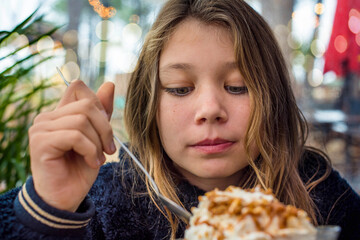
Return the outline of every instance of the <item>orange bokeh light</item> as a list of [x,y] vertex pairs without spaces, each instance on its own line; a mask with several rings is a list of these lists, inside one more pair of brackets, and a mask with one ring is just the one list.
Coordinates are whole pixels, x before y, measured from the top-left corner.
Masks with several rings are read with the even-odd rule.
[[90,5],[93,6],[94,11],[98,13],[101,18],[107,19],[112,17],[115,16],[116,12],[116,9],[113,7],[106,7],[99,1],[101,0],[88,0]]
[[319,15],[323,14],[324,10],[324,5],[321,3],[317,3],[314,8],[315,13],[318,15]]

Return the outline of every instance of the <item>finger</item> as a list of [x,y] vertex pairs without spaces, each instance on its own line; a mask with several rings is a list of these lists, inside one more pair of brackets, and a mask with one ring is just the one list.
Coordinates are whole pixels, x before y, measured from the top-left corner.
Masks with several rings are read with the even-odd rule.
[[54,120],[50,121],[45,121],[39,122],[32,127],[30,131],[31,133],[35,131],[41,132],[42,131],[50,132],[64,130],[79,130],[83,134],[91,141],[95,144],[98,152],[103,152],[103,145],[101,141],[100,137],[94,128],[89,120],[86,115],[80,114],[75,114],[73,115],[66,115]]
[[62,107],[72,102],[73,102],[87,98],[91,100],[95,106],[101,110],[105,111],[105,110],[101,103],[94,92],[82,81],[81,80],[77,80],[72,82],[66,90],[57,107],[57,109]]
[[98,153],[95,144],[91,141],[83,134],[77,130],[62,130],[60,131],[49,132],[42,134],[49,142],[49,151],[48,149],[49,154],[56,156],[64,156],[64,153],[68,152],[72,150],[78,154],[83,157],[88,166],[94,169],[98,169],[102,163],[99,156],[103,153]]
[[[113,140],[113,135],[111,126],[106,117],[105,114],[96,107],[91,99],[86,98],[84,99],[70,103],[61,107],[50,113],[45,114],[37,119],[41,118],[41,121],[52,121],[63,117],[69,115],[78,115],[78,114],[86,116],[97,133],[100,137],[104,151],[109,154],[113,154],[116,149]],[[37,123],[41,122],[38,119]]]
[[108,120],[110,120],[113,110],[114,93],[115,85],[111,82],[105,82],[105,83],[101,85],[96,95],[98,95],[97,96],[104,108],[107,114],[108,118]]

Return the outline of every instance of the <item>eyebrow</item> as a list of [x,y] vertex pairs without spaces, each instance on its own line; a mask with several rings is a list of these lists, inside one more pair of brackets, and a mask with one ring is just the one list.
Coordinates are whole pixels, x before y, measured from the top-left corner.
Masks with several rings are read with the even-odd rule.
[[238,68],[238,64],[235,62],[227,62],[224,64],[224,68],[227,69],[232,70],[233,69],[237,69]]
[[[192,64],[184,63],[171,63],[164,66],[159,69],[161,71],[178,70],[190,70],[194,68]],[[235,62],[226,62],[223,64],[223,68],[226,70],[231,70],[236,69],[238,68],[238,64]]]
[[190,64],[184,63],[171,63],[169,64],[168,64],[160,68],[160,71],[177,70],[190,70],[194,67]]

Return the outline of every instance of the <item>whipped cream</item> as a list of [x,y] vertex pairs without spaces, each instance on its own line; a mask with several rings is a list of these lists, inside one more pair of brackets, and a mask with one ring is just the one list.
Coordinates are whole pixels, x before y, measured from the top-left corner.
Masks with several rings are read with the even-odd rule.
[[189,226],[185,233],[185,240],[207,240],[211,239],[228,240],[268,240],[272,239],[285,240],[298,240],[303,239],[312,240],[316,240],[316,230],[310,221],[306,212],[289,205],[285,205],[278,201],[270,191],[264,191],[259,188],[248,190],[243,190],[237,187],[230,186],[224,192],[216,189],[207,193],[203,196],[199,197],[199,204],[197,208],[192,208],[193,217],[191,217]]

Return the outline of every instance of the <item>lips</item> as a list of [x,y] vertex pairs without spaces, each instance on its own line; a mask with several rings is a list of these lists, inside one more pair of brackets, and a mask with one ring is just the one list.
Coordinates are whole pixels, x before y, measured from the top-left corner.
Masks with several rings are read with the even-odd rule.
[[212,140],[210,139],[206,139],[199,142],[194,145],[195,146],[207,146],[216,145],[223,144],[229,142],[230,142],[230,141],[223,139],[217,138]]
[[225,152],[227,150],[233,146],[234,142],[232,141],[227,140],[219,138],[215,138],[217,139],[206,139],[199,142],[193,145],[191,145],[191,147],[198,151],[208,154],[212,154]]

